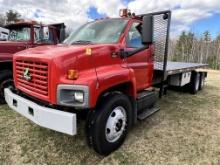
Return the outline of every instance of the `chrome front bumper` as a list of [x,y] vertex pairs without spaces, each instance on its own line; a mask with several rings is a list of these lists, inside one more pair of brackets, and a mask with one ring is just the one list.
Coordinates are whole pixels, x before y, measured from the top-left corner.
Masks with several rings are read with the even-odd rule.
[[54,130],[59,132],[64,133],[71,135],[76,135],[77,131],[77,123],[76,114],[72,113],[65,112],[50,108],[44,107],[33,102],[16,94],[14,94],[10,89],[6,89],[4,90],[5,94],[5,99],[9,107],[23,116],[27,118],[36,124],[43,127]]

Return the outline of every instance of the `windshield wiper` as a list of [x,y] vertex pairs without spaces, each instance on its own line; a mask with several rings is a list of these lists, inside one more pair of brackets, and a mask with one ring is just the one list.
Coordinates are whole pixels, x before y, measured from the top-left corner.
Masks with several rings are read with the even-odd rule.
[[82,40],[78,40],[71,43],[74,44],[91,44],[92,42],[93,41]]

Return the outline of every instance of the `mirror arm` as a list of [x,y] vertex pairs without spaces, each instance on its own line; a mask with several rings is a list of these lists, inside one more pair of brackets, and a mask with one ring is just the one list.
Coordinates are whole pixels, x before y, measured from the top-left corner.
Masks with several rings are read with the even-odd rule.
[[120,49],[119,51],[119,55],[121,59],[122,59],[126,58],[128,53],[123,49]]

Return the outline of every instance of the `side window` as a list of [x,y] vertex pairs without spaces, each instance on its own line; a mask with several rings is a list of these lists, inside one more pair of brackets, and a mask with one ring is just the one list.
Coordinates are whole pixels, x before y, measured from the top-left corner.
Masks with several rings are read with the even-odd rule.
[[133,23],[128,33],[126,40],[126,44],[128,48],[133,48],[138,49],[144,47],[143,43],[142,45],[141,30],[141,23]]
[[36,43],[40,43],[53,44],[54,42],[53,32],[52,29],[51,29],[47,27],[35,27],[34,30],[34,42]]
[[48,43],[53,44],[54,44],[54,38],[53,29],[51,29],[47,27],[46,26],[44,31],[45,39]]

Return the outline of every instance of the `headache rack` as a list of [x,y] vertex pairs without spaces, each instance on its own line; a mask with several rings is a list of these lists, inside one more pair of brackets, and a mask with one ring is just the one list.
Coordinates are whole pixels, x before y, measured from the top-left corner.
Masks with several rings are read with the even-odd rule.
[[169,10],[165,11],[151,13],[140,15],[137,16],[141,18],[142,18],[145,16],[152,16],[153,24],[153,31],[154,51],[154,70],[155,74],[153,75],[159,75],[157,78],[160,85],[160,89],[159,96],[161,98],[164,92],[164,88],[166,84],[165,81],[166,81],[167,65],[168,57],[169,37],[170,30],[171,16],[171,11]]

